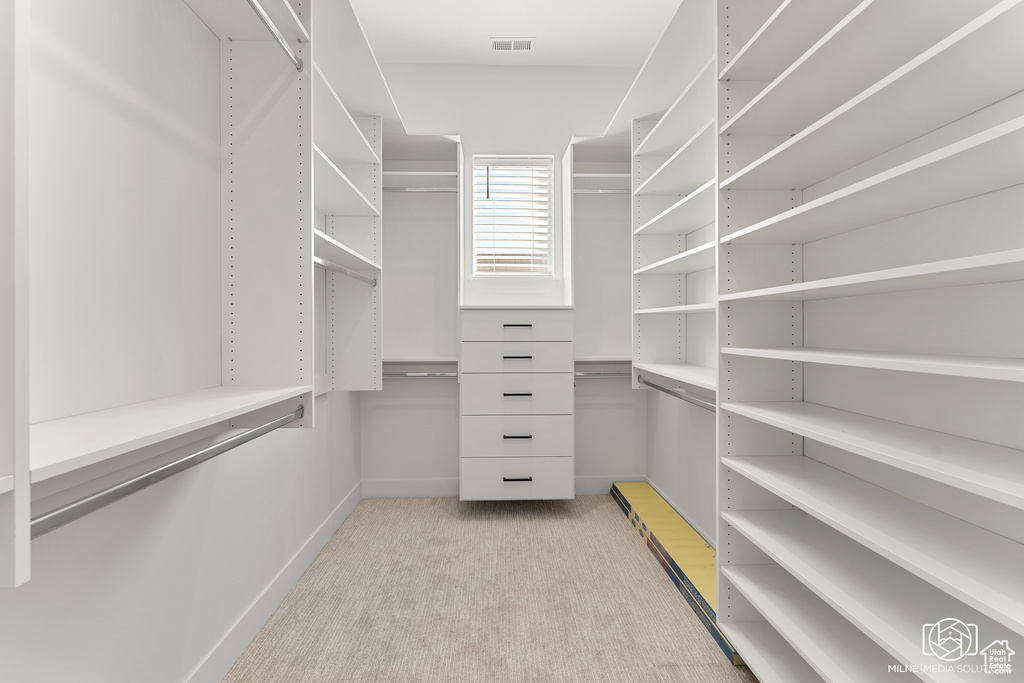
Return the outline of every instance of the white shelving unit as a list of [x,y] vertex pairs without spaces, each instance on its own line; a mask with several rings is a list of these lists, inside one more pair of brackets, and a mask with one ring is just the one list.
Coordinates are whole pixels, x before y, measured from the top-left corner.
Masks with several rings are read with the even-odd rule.
[[[25,144],[13,185],[25,196],[11,246],[20,248],[19,292],[13,319],[17,347],[0,350],[19,369],[13,425],[0,424],[4,439],[9,426],[18,446],[15,461],[0,460],[0,583],[14,586],[29,579],[31,485],[46,482],[35,498],[59,499],[66,490],[122,472],[139,473],[174,450],[209,442],[229,428],[253,427],[304,407],[304,417],[288,427],[313,427],[315,357],[326,353],[314,330],[315,293],[314,256],[379,273],[380,120],[373,110],[398,118],[347,1],[261,0],[288,45],[284,50],[245,1],[183,0],[183,4],[160,3],[142,17],[106,13],[110,34],[120,36],[131,67],[110,75],[132,91],[140,118],[137,126],[123,126],[121,105],[54,86],[53,76],[32,54],[45,48],[38,37],[51,32],[87,58],[94,48],[80,28],[95,18],[83,7],[32,6],[33,33],[22,25],[16,65],[4,64],[24,87],[14,98],[29,129],[4,131]],[[379,316],[378,288],[356,283],[374,294],[333,307],[334,329],[352,329]],[[348,366],[379,376],[372,334],[366,344],[349,344]],[[335,38],[313,58],[317,38],[338,32],[348,39],[342,49]],[[63,65],[72,75],[85,68],[72,60]],[[35,169],[62,168],[44,178]],[[80,135],[82,119],[92,134]],[[339,348],[346,340],[323,340]]]
[[[1018,576],[1024,553],[1024,428],[1012,417],[1024,403],[1024,319],[1013,315],[1024,292],[1024,236],[1019,229],[1022,174],[1020,141],[1024,123],[1024,3],[1014,0],[947,5],[933,13],[911,2],[719,2],[718,179],[719,488],[718,623],[762,680],[798,680],[780,667],[812,668],[822,680],[982,681],[980,654],[958,660],[969,669],[938,671],[941,660],[921,650],[922,626],[952,617],[977,626],[980,650],[997,639],[1024,646],[1024,593]],[[787,641],[766,664],[765,642]]]
[[[716,60],[714,52],[714,3],[703,0],[685,0],[633,86],[638,89],[650,71],[663,61],[676,63],[676,74],[662,86],[661,99],[641,104],[643,91],[631,93],[622,107],[634,113],[631,129],[633,193],[633,358],[635,387],[637,374],[655,375],[669,388],[716,391],[715,279],[717,243],[715,226]],[[673,93],[668,82],[680,82],[680,88]]]

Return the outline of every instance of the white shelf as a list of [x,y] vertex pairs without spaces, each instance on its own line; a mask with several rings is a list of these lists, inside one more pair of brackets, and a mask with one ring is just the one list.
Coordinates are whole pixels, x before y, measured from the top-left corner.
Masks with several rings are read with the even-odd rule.
[[789,645],[773,626],[763,621],[749,622],[718,622],[718,626],[757,678],[760,683],[823,683],[823,681]]
[[[852,89],[851,96],[944,38],[971,19],[979,11],[956,3],[928,4],[877,1],[862,2],[793,63],[723,126],[720,132],[737,135],[786,135],[798,132],[827,112],[825,98],[840,93],[840,88]],[[898,28],[914,24],[913,32]]]
[[13,490],[14,484],[14,477],[10,475],[6,475],[4,476],[0,476],[0,494],[3,494]]
[[1024,155],[1024,116],[1011,120],[836,191],[722,238],[723,243],[802,244],[1018,184],[1024,182],[1024,165],[1019,161]]
[[318,147],[314,145],[314,204],[317,210],[329,215],[379,216],[380,212],[352,183],[345,175]]
[[770,81],[778,76],[819,38],[838,23],[840,19],[856,6],[860,0],[841,0],[834,2],[822,2],[818,0],[784,0],[777,9],[739,51],[720,73],[720,80],[759,81]]
[[720,301],[754,300],[771,301],[811,300],[876,294],[883,293],[1012,281],[1024,279],[1024,248],[1006,251],[839,277],[722,295]]
[[685,274],[715,268],[715,242],[710,242],[638,269],[634,271],[634,275],[655,274]]
[[837,530],[1014,631],[1024,632],[1024,583],[1020,579],[1020,567],[1024,566],[1024,546],[1007,538],[896,494],[806,457],[798,456],[727,457],[721,459],[722,464],[779,496]]
[[666,156],[676,151],[682,142],[692,137],[706,123],[708,114],[713,115],[716,109],[716,86],[713,68],[715,59],[712,57],[637,147],[634,154],[639,155]]
[[886,353],[791,347],[779,348],[752,348],[724,347],[721,353],[733,355],[853,367],[877,369],[1020,382],[1024,382],[1024,359],[929,355],[904,353]]
[[826,680],[847,683],[876,680],[883,678],[888,666],[895,663],[888,654],[861,633],[851,624],[819,598],[814,595],[778,565],[733,566],[722,566],[722,574],[782,635],[790,645]]
[[620,179],[631,179],[631,173],[594,172],[578,172],[573,174],[573,178],[597,178]]
[[1024,452],[1017,450],[806,402],[779,402],[722,403],[722,409],[799,435],[1020,509],[1024,509]]
[[709,178],[715,176],[715,149],[714,118],[704,124],[702,128],[680,147],[634,191],[635,195],[685,195],[705,184]]
[[318,229],[314,229],[314,253],[317,257],[352,270],[381,270],[381,266],[370,259],[341,243]]
[[633,310],[635,315],[663,314],[671,314],[682,313],[686,314],[695,313],[714,313],[717,307],[716,303],[711,302],[709,303],[704,303],[664,307]]
[[732,176],[721,183],[723,189],[781,189],[804,188],[981,108],[987,103],[996,101],[1024,89],[1024,53],[1013,48],[1024,34],[1024,3],[1012,0],[983,15]]
[[30,427],[31,450],[30,455],[31,482],[35,483],[214,425],[311,391],[311,386],[223,386],[36,424]]
[[316,123],[314,129],[315,144],[324,154],[336,164],[380,164],[380,159],[323,74],[318,65],[314,64],[314,119]]
[[656,234],[686,234],[715,222],[716,179],[712,178],[696,189],[633,231],[635,235]]
[[[248,41],[274,41],[273,37],[256,13],[247,3],[238,1],[228,2],[221,0],[185,0],[185,2],[218,38]],[[309,43],[309,34],[303,26],[293,8],[287,0],[261,0],[261,5],[286,40],[292,44]]]
[[[722,518],[876,643],[905,665],[923,667],[935,663],[934,657],[922,654],[921,626],[955,615],[964,622],[978,624],[980,633],[987,634],[999,633],[1003,628],[941,591],[860,546],[800,510],[768,510],[764,511],[722,512]],[[990,681],[988,674],[976,672],[953,677],[936,674],[927,675],[925,681]]]
[[642,363],[634,362],[632,367],[643,373],[649,373],[673,380],[682,382],[714,391],[717,384],[717,369],[690,364],[676,363]]

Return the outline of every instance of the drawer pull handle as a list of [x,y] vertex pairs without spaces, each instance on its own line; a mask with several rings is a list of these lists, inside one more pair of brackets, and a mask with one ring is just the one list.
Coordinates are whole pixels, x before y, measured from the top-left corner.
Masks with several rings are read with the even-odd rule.
[[503,477],[503,482],[532,482],[533,478],[532,477]]
[[517,328],[532,328],[533,324],[516,323],[518,324],[503,324],[503,327],[508,328],[512,327]]
[[503,435],[503,439],[533,439],[532,433],[531,435]]
[[506,355],[502,358],[506,360],[515,359],[533,359],[533,355]]
[[533,397],[533,392],[521,393],[512,393],[506,392],[502,394],[505,397]]

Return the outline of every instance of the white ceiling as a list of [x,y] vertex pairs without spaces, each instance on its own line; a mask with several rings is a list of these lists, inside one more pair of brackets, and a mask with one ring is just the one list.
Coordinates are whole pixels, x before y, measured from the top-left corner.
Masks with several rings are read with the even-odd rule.
[[[679,0],[350,0],[379,63],[582,66],[639,68],[678,8]],[[536,39],[535,51],[528,53],[491,53],[490,37],[528,37]]]

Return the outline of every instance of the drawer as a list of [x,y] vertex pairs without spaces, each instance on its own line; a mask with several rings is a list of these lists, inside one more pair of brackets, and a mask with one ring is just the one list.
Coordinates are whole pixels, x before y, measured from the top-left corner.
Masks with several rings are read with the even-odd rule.
[[572,341],[572,311],[567,309],[553,310],[523,309],[470,309],[462,311],[462,341]]
[[509,373],[505,374],[464,374],[461,379],[461,415],[557,414],[572,415],[574,405],[574,373],[550,373],[544,374]]
[[463,457],[540,456],[573,456],[574,418],[570,415],[504,415],[500,416],[466,416],[461,418],[461,436],[460,447]]
[[570,372],[574,371],[573,346],[572,342],[462,342],[461,368],[464,373],[542,372]]
[[460,500],[519,500],[542,499],[572,499],[574,495],[574,459],[570,457],[504,457],[500,458],[461,458]]

